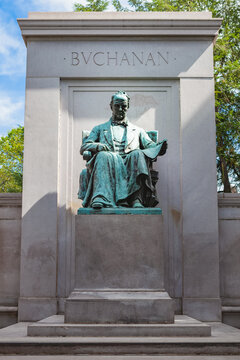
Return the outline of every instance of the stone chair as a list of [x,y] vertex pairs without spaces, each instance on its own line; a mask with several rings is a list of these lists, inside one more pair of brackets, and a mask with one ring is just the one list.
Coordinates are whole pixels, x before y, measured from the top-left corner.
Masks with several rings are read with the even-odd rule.
[[[79,178],[79,185],[78,198],[82,200],[84,199],[87,189],[88,185],[89,175],[90,175],[87,168],[86,168],[81,171]],[[158,181],[159,177],[158,176],[158,171],[154,170],[153,167],[153,161],[149,161],[149,165],[153,188],[154,186],[154,191],[156,194],[156,185]],[[152,130],[150,131],[146,131],[151,140],[155,142],[158,142],[158,131],[156,130]],[[91,151],[84,151],[83,154],[83,159],[87,162],[91,159],[93,155]],[[82,133],[82,143],[85,143],[91,131],[87,130],[83,130]]]

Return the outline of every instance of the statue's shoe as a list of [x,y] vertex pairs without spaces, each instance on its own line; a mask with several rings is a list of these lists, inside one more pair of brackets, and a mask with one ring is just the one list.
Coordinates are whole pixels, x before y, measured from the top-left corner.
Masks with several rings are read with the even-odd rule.
[[99,209],[103,208],[104,204],[103,206],[103,203],[96,201],[92,203],[91,207],[95,209]]
[[134,200],[132,204],[132,208],[143,208],[144,207],[140,201],[141,200],[138,199]]

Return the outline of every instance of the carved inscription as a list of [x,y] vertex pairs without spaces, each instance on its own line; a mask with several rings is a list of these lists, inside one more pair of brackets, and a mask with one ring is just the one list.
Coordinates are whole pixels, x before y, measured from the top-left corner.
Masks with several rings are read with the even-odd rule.
[[163,63],[168,64],[169,62],[169,52],[163,53],[159,51],[149,52],[121,52],[115,51],[116,52],[91,51],[87,52],[83,51],[78,52],[74,51],[71,54],[71,65],[73,66],[93,64],[97,66],[105,66],[103,65],[112,66],[121,66],[125,65],[130,66],[142,65],[147,66],[161,66]]

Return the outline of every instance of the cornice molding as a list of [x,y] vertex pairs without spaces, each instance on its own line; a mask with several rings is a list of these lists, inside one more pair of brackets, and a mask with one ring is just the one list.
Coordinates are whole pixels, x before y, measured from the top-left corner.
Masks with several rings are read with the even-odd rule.
[[221,19],[215,19],[211,18],[211,13],[161,13],[157,12],[149,13],[143,13],[137,12],[135,13],[36,13],[30,13],[28,19],[18,19],[18,23],[21,29],[25,44],[31,38],[36,38],[57,37],[61,38],[66,37],[91,37],[98,38],[103,36],[107,36],[111,38],[118,37],[122,37],[129,38],[133,36],[141,38],[144,37],[172,37],[176,38],[195,37],[212,37],[213,39],[217,36],[221,23]]
[[14,207],[16,206],[21,207],[22,205],[22,193],[1,193],[0,196],[0,207],[8,207],[12,206]]
[[218,196],[218,206],[221,207],[240,207],[240,194],[236,193],[219,193]]

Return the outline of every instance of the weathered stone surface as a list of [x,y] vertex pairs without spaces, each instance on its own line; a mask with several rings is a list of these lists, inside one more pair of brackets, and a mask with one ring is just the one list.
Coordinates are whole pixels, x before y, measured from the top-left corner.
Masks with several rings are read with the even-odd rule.
[[1,237],[0,246],[0,305],[17,305],[19,294],[20,261],[21,225],[21,221],[18,219],[5,219],[0,221],[0,239]]
[[[5,194],[0,194],[0,306],[17,306],[19,294],[20,262],[21,230],[21,212],[22,194],[17,194],[11,193]],[[3,319],[3,312],[1,312],[2,322],[0,319],[0,326],[6,323],[5,319]],[[14,315],[8,315],[12,318],[16,318],[16,310]],[[10,319],[10,321],[14,321]]]
[[183,225],[184,283],[183,282],[184,290],[183,309],[188,308],[186,314],[200,320],[220,321],[221,307],[219,285],[219,258],[218,235],[218,224],[216,178],[215,132],[214,113],[214,84],[213,79],[182,79],[180,82],[180,88],[182,100],[181,110],[182,122],[182,192],[183,205],[182,207]]
[[185,314],[189,316],[194,313],[196,318],[202,321],[210,321],[207,319],[211,319],[211,321],[221,321],[221,304],[219,299],[217,297],[216,299],[208,298],[204,299],[184,298],[183,301],[183,314]]
[[0,328],[3,328],[11,325],[16,323],[17,321],[17,314],[18,308],[15,306],[0,306]]
[[64,317],[60,315],[56,315],[28,326],[28,336],[70,336],[93,337],[120,337],[124,336],[137,337],[150,337],[189,336],[197,336],[199,337],[211,335],[211,327],[208,325],[183,315],[175,316],[174,323],[170,324],[68,324],[64,323]]
[[21,319],[24,319],[24,321],[37,321],[44,318],[57,313],[57,310],[58,311],[56,298],[46,298],[48,297],[43,298],[39,297],[31,298],[29,299],[28,297],[24,298],[25,297],[21,297],[19,298],[18,307],[18,321],[21,321]]
[[[220,259],[221,281],[221,296],[226,299],[233,297],[239,300],[238,306],[240,306],[240,276],[239,278],[240,268],[239,255],[240,251],[240,194],[224,194],[224,196],[219,196],[219,233]],[[224,305],[226,305],[226,301],[225,299]],[[228,306],[232,304],[228,302]]]
[[[222,306],[222,322],[228,325],[238,328],[240,328],[240,306]],[[229,301],[229,299],[226,300]],[[237,300],[239,299],[234,299]]]
[[[36,297],[42,298],[56,297],[57,259],[57,208],[58,136],[57,127],[59,111],[59,98],[58,93],[59,79],[47,78],[32,79],[27,79],[26,102],[25,135],[25,157],[23,175],[23,191],[22,222],[21,263],[20,297],[32,299],[34,304]],[[23,306],[19,308],[19,320],[26,320],[25,313],[22,313]],[[49,311],[53,308],[49,304],[49,309],[43,313],[43,317],[50,315]],[[38,312],[35,312],[34,318],[35,320]]]
[[[211,41],[216,35],[222,20],[212,19],[209,14],[197,13],[192,13],[192,17],[186,13],[171,14],[167,13],[147,13],[101,14],[97,16],[91,13],[79,14],[64,13],[60,14],[52,13],[32,13],[28,19],[18,19],[25,41],[28,41],[29,35],[32,40],[34,36],[41,37],[46,37],[58,36],[61,41],[64,36],[71,36],[71,40],[64,44],[59,41],[55,42],[47,41],[41,43],[42,53],[36,53],[36,41],[28,42],[28,50],[31,55],[28,64],[28,76],[49,76],[58,77],[62,76],[71,78],[88,76],[99,77],[100,68],[102,77],[111,77],[115,76],[125,78],[128,72],[133,77],[162,77],[203,76],[207,77],[212,75],[211,50]],[[85,39],[91,35],[92,46],[90,51]],[[103,38],[109,38],[107,51]],[[155,40],[162,39],[161,48]],[[119,36],[123,39],[116,42],[114,38]],[[140,60],[133,56],[132,51],[136,54]],[[147,72],[145,68],[150,65]],[[35,66],[37,61],[40,66]],[[123,41],[128,39],[132,41]]]
[[218,198],[219,212],[219,239],[220,261],[220,282],[222,302],[223,307],[222,308],[223,322],[230,325],[240,328],[240,282],[239,278],[240,268],[239,256],[240,250],[240,194],[219,194]]
[[91,291],[98,290],[148,290],[164,290],[164,263],[163,248],[162,225],[162,215],[77,215],[75,218],[76,250],[76,259],[75,288],[83,291],[87,289]]
[[212,336],[206,337],[125,337],[122,338],[118,337],[50,337],[27,337],[27,328],[29,324],[25,323],[19,323],[5,329],[0,330],[0,354],[5,356],[14,353],[14,360],[17,355],[53,355],[57,356],[64,355],[71,359],[71,355],[75,355],[89,356],[85,359],[97,360],[102,355],[110,357],[114,359],[114,355],[122,356],[121,360],[137,359],[137,355],[145,359],[149,355],[151,360],[158,359],[157,355],[162,355],[164,360],[167,358],[169,360],[177,355],[185,356],[184,360],[193,355],[198,356],[198,359],[204,359],[207,355],[214,359],[213,355],[223,356],[221,360],[229,358],[225,356],[233,355],[240,356],[240,334],[239,330],[220,323],[209,323],[212,329]]
[[[28,360],[109,360],[109,355],[104,356],[104,355],[99,356],[79,355],[56,355],[58,356],[50,355],[51,356],[45,355],[36,356],[28,356]],[[111,359],[116,360],[173,360],[171,355],[161,355],[153,356],[149,355],[145,356],[141,355],[136,356],[134,355],[127,356],[125,355],[121,356],[117,355],[111,355]],[[231,355],[226,358],[226,356],[211,356],[205,355],[201,356],[201,360],[239,360],[237,356]],[[25,355],[20,355],[14,356],[8,355],[6,358],[6,355],[2,356],[0,354],[0,360],[24,360],[26,359]],[[174,359],[177,360],[186,360],[186,356],[176,355],[175,354]],[[189,355],[187,360],[199,360],[199,356]]]
[[146,292],[140,291],[135,292],[130,290],[127,292],[123,291],[119,292],[115,291],[102,292],[98,291],[86,292],[74,291],[66,301],[65,308],[65,323],[102,324],[106,323],[117,324],[123,323],[128,324],[165,323],[173,323],[174,319],[174,315],[173,302],[166,292],[150,291]]
[[17,322],[18,300],[19,295],[20,265],[21,230],[21,214],[22,194],[18,193],[2,193],[0,196],[0,328],[13,324]]
[[162,224],[162,215],[118,215],[79,215],[75,216],[76,256],[75,289],[66,301],[65,310],[65,323],[158,323],[173,322],[174,315],[173,302],[164,289],[164,270]]

